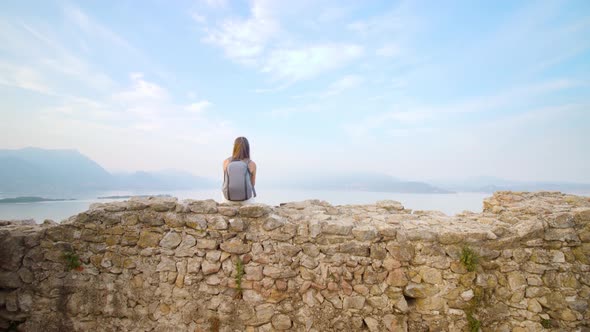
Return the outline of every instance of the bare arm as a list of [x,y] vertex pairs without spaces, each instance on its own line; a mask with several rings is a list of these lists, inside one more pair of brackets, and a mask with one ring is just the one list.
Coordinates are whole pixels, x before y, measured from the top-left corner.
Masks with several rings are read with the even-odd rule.
[[224,174],[227,169],[227,167],[229,163],[229,159],[225,159],[223,163],[223,170]]
[[251,174],[251,180],[252,186],[255,186],[256,176],[257,167],[255,162],[251,161],[248,166]]

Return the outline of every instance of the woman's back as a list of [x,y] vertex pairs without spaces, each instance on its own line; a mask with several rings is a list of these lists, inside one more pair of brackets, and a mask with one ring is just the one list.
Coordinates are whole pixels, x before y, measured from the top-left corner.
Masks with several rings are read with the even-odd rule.
[[224,177],[223,192],[224,196],[227,200],[234,201],[246,201],[256,196],[255,186],[257,166],[255,162],[250,159],[249,143],[245,137],[238,137],[235,141],[232,156],[223,161],[223,167]]

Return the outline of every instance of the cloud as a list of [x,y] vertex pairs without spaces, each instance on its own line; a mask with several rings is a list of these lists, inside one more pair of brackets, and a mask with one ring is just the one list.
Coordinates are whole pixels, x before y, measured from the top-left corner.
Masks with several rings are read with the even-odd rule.
[[197,113],[201,113],[212,105],[212,103],[206,100],[205,100],[197,102],[193,103],[192,103],[186,107],[190,112]]
[[358,86],[363,83],[364,79],[360,76],[356,75],[347,75],[334,82],[330,85],[328,89],[322,96],[331,96],[341,94],[341,93],[354,88]]
[[192,12],[190,15],[193,20],[199,24],[206,24],[207,20],[207,18],[203,15],[200,14],[196,12]]
[[108,41],[112,44],[122,47],[136,54],[140,54],[141,53],[122,37],[108,28],[94,20],[79,8],[72,6],[68,6],[63,8],[66,17],[76,24],[79,28],[87,33],[98,37]]
[[[44,25],[40,24],[4,21],[0,23],[0,48],[5,50],[5,63],[11,66],[27,68],[32,72],[27,75],[31,76],[34,70],[38,83],[42,80],[52,81],[52,91],[59,91],[61,87],[65,91],[67,89],[54,82],[64,83],[68,80],[76,80],[75,84],[89,87],[95,90],[103,91],[112,87],[114,83],[110,77],[92,66],[63,45],[58,41],[51,37],[51,31]],[[46,93],[48,89],[37,89],[37,92]],[[59,80],[55,79],[57,75]]]
[[399,45],[393,44],[388,44],[383,46],[376,50],[376,54],[377,56],[386,57],[388,58],[398,56],[401,52]]
[[[432,115],[428,112],[422,111],[395,111],[391,112],[385,112],[369,116],[361,120],[351,124],[345,124],[342,128],[350,137],[357,138],[368,136],[376,136],[376,130],[385,127],[389,133],[403,133],[403,136],[409,136],[409,132],[415,132],[415,128],[398,128],[396,127],[403,126],[401,127],[415,126]],[[394,125],[396,128],[390,128]],[[396,137],[401,135],[395,134]]]
[[386,37],[389,39],[399,37],[398,34],[405,32],[407,33],[416,29],[420,22],[418,18],[413,13],[417,8],[411,9],[411,2],[401,1],[395,6],[375,16],[355,21],[346,25],[346,28],[353,33],[363,36],[371,36],[381,38]]
[[538,83],[512,88],[496,94],[469,98],[442,105],[412,104],[396,104],[391,107],[397,110],[377,113],[355,122],[343,125],[343,129],[349,136],[357,138],[365,136],[374,136],[382,129],[389,132],[422,127],[425,122],[445,118],[461,116],[468,113],[475,113],[495,111],[502,111],[506,109],[512,109],[521,105],[529,105],[539,96],[553,93],[568,89],[581,83],[565,79],[558,79],[551,81]]
[[227,7],[227,0],[201,0],[208,6],[214,8],[222,9]]
[[155,101],[162,101],[168,98],[168,93],[161,87],[158,84],[145,80],[142,73],[131,73],[130,77],[132,81],[132,86],[123,92],[115,93],[113,97],[116,100],[131,103],[147,103]]
[[79,30],[86,34],[82,37],[82,42],[87,45],[93,45],[93,47],[102,47],[106,49],[108,53],[112,53],[113,46],[117,48],[117,60],[123,59],[130,59],[136,67],[139,63],[140,64],[151,69],[151,72],[166,80],[171,80],[172,76],[158,65],[150,60],[147,55],[122,36],[88,15],[81,9],[72,5],[65,5],[63,9],[64,14],[68,21],[74,24]]
[[0,63],[0,85],[9,86],[31,91],[47,95],[53,95],[54,93],[41,75],[35,70],[29,67],[4,63]]
[[[281,81],[287,86],[296,82],[313,78],[324,73],[344,66],[361,57],[364,52],[364,47],[354,43],[346,42],[326,42],[316,43],[310,42],[302,43],[298,41],[293,32],[284,30],[279,19],[279,13],[286,13],[285,8],[279,8],[276,2],[261,0],[253,0],[250,10],[250,16],[246,19],[225,19],[217,27],[205,29],[205,36],[202,41],[216,46],[222,49],[225,55],[232,60],[242,64],[248,65],[269,75],[274,82]],[[268,92],[268,89],[256,89],[260,92]]]
[[177,105],[171,99],[169,91],[164,87],[145,78],[142,73],[131,73],[130,78],[130,86],[119,92],[113,94],[112,102],[109,108],[118,112],[119,123],[129,130],[175,142],[175,144],[204,145],[212,144],[219,141],[230,141],[235,134],[235,130],[232,124],[214,114],[203,112],[214,104],[210,101],[205,99],[186,105]]
[[361,85],[365,80],[363,76],[348,74],[350,75],[345,75],[329,84],[327,88],[323,91],[307,93],[293,96],[292,99],[318,98],[326,98],[336,96],[353,89]]
[[324,105],[317,103],[311,103],[306,105],[287,107],[283,107],[274,109],[269,112],[270,115],[274,117],[279,117],[286,118],[291,116],[295,114],[312,113],[320,112],[324,109]]
[[331,70],[342,67],[347,64],[360,57],[363,53],[363,49],[360,45],[331,43],[332,44],[321,44],[298,48],[289,48],[273,50],[263,68],[262,71],[269,74],[276,80],[284,80],[292,82],[312,78],[318,75]]
[[280,30],[279,22],[273,17],[270,8],[267,7],[265,1],[256,0],[252,2],[251,17],[247,19],[232,19],[224,20],[217,28],[205,30],[207,35],[202,41],[213,44],[223,49],[226,56],[239,62],[248,63],[257,63],[257,57],[264,52],[267,45],[273,38],[277,36]]

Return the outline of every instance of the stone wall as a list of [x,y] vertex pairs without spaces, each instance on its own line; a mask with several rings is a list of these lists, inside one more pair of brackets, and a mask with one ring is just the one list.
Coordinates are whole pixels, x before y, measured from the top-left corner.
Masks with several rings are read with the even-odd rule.
[[433,211],[409,211],[398,202],[384,201],[372,205],[334,206],[318,201],[290,203],[281,206],[216,204],[213,200],[200,201],[153,198],[97,205],[59,225],[0,225],[0,328],[27,331],[259,331],[282,330],[307,331],[354,330],[385,331],[478,331],[529,331],[552,330],[589,331],[590,267],[590,199],[557,193],[523,193],[499,192],[484,202],[484,213],[466,212],[452,217]]

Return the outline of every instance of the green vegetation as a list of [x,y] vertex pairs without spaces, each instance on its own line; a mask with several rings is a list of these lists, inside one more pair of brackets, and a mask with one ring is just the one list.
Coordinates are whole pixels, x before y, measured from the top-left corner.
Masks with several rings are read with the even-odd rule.
[[244,265],[242,260],[238,256],[236,263],[236,273],[235,278],[236,284],[236,288],[238,292],[239,297],[242,293],[243,289],[242,288],[242,280],[244,273]]
[[481,322],[476,318],[474,317],[472,312],[470,311],[469,311],[465,314],[467,314],[468,327],[470,332],[478,332],[481,326]]
[[473,298],[470,301],[472,306],[475,307],[479,307],[484,297],[484,291],[482,287],[475,287],[473,290],[474,294]]
[[78,270],[82,269],[81,262],[78,255],[73,252],[69,251],[66,251],[62,256],[66,262],[66,266],[68,270],[72,270],[74,269]]
[[540,322],[543,327],[543,328],[547,329],[552,327],[553,325],[551,320],[549,319],[541,319],[541,322]]
[[484,292],[483,288],[479,287],[475,287],[473,290],[474,294],[473,298],[469,302],[469,304],[465,311],[467,317],[468,327],[470,332],[478,332],[481,327],[481,322],[474,315],[478,309],[482,306],[482,302],[484,297]]
[[460,260],[463,265],[464,265],[469,272],[475,271],[477,267],[479,261],[479,257],[476,252],[473,251],[470,247],[466,246],[464,246],[461,253]]

